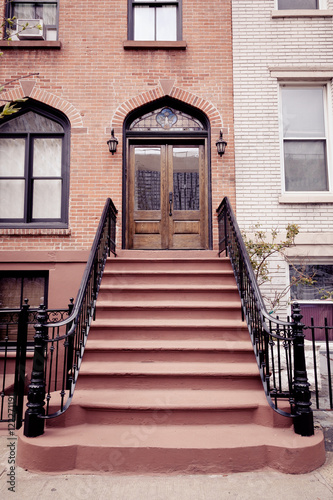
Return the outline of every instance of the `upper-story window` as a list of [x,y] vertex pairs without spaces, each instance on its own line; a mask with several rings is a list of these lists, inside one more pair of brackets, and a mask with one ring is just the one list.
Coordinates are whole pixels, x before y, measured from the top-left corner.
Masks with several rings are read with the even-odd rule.
[[7,3],[7,7],[6,17],[14,23],[7,27],[8,34],[12,40],[58,40],[58,0],[44,0],[41,2],[34,2],[23,0],[12,0]]
[[4,227],[20,227],[29,225],[31,227],[65,227],[68,219],[69,143],[69,125],[67,121],[35,106],[23,106],[22,110],[0,125],[0,224]]
[[319,7],[319,0],[278,0],[278,9],[281,10],[299,10],[314,9],[318,9]]
[[140,41],[172,41],[181,40],[182,36],[181,17],[181,0],[129,0],[129,39]]
[[326,86],[299,87],[286,86],[281,88],[282,107],[283,141],[284,163],[285,192],[321,192],[330,191],[327,146],[327,132],[325,107],[326,103]]

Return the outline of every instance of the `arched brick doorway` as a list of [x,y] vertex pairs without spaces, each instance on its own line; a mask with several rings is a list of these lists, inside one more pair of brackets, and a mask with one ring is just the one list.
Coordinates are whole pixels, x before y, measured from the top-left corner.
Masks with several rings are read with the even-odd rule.
[[123,243],[125,248],[134,249],[208,249],[211,245],[211,189],[209,143],[210,130],[208,118],[199,110],[172,98],[164,97],[133,111],[127,117],[124,123],[124,194]]

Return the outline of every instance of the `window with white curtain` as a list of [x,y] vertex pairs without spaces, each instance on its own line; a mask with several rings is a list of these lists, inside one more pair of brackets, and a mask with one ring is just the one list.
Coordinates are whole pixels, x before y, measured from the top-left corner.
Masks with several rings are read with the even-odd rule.
[[172,41],[181,40],[181,0],[129,0],[129,39],[140,41]]
[[45,226],[57,223],[64,224],[67,220],[68,174],[68,137],[66,123],[47,113],[43,114],[36,110],[30,109],[26,112],[12,115],[10,119],[0,125],[0,223],[7,224],[37,224]]
[[327,141],[327,129],[325,108],[326,104],[326,86],[311,86],[307,87],[291,86],[282,86],[281,90],[282,112],[284,174],[285,188],[286,192],[326,192],[330,190],[329,181]]

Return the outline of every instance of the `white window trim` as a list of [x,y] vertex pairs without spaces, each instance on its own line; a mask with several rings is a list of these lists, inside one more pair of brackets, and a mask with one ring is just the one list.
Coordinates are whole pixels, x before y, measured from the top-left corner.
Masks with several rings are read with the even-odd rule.
[[[333,308],[333,303],[331,299],[296,299],[292,302],[297,302],[301,304],[309,304],[318,305],[331,304]],[[321,260],[317,258],[313,257],[311,259],[307,259],[306,262],[307,265],[320,266],[329,265],[333,265],[333,260],[330,258],[325,258]],[[295,265],[302,265],[302,260],[299,258],[293,258],[291,262]],[[287,276],[288,284],[290,284],[290,268],[288,263],[286,267],[287,269]],[[291,290],[289,290],[289,297],[291,302]]]
[[333,17],[333,10],[328,8],[328,0],[319,0],[319,5],[318,9],[298,9],[286,10],[278,9],[278,0],[275,0],[274,10],[271,11],[271,19],[280,18],[302,18],[312,17],[310,18],[317,17]]
[[[333,184],[332,161],[332,153],[331,136],[330,131],[332,130],[331,113],[328,111],[332,109],[331,94],[329,86],[332,82],[322,81],[317,81],[307,82],[301,81],[287,82],[279,81],[279,119],[280,149],[281,179],[281,192],[282,196],[278,199],[280,203],[333,203]],[[324,111],[325,133],[327,152],[327,165],[328,187],[328,191],[286,191],[285,186],[284,150],[283,124],[282,107],[282,100],[281,91],[283,87],[288,87],[303,88],[307,87],[312,88],[323,87],[324,91]]]

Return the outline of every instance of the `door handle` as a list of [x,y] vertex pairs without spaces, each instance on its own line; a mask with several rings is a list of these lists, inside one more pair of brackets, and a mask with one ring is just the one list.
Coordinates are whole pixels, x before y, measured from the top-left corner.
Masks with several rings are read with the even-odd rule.
[[172,210],[173,196],[173,192],[169,192],[169,216],[172,216]]

